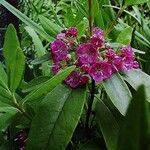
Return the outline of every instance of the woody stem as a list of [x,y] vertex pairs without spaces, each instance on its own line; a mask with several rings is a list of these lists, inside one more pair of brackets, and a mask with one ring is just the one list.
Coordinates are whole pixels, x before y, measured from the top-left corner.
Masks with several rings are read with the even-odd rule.
[[[94,101],[95,87],[95,81],[91,78],[92,81],[91,86],[90,94],[89,98],[89,102],[87,112],[85,125],[88,129],[89,128],[90,114],[91,116],[93,101]],[[89,8],[89,25],[90,37],[92,34],[92,28],[93,24],[92,13],[92,0],[88,0]]]

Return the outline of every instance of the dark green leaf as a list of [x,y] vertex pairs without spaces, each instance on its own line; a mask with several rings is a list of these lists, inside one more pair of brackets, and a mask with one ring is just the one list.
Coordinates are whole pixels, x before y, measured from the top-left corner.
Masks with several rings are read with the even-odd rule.
[[8,122],[9,120],[9,119],[13,117],[17,112],[17,110],[15,108],[11,107],[0,107],[0,130],[3,128],[5,128],[7,123],[10,123]]
[[63,85],[58,85],[53,91],[49,93],[41,103],[41,104],[35,117],[32,123],[27,146],[27,149],[30,150],[36,149],[37,150],[46,150],[51,149],[56,150],[65,149],[67,145],[71,139],[72,135],[79,120],[82,112],[85,100],[85,94],[86,90],[85,88],[81,88],[74,90],[72,90],[67,87]]
[[103,85],[112,102],[120,112],[123,115],[125,115],[129,103],[131,98],[131,94],[126,84],[118,73],[114,74],[113,74],[111,78],[103,82]]
[[128,82],[136,91],[138,87],[142,84],[146,87],[145,88],[147,94],[146,97],[147,95],[146,99],[150,102],[150,76],[142,71],[141,70],[137,70],[137,69],[135,70],[131,70],[127,72],[126,72],[124,77],[127,82]]
[[119,130],[119,126],[116,120],[111,112],[105,104],[100,100],[98,101],[97,101],[95,110],[96,114],[96,118],[98,125],[99,125],[105,140],[106,144],[108,150],[115,150],[117,145],[118,136]]
[[149,110],[148,103],[146,100],[146,94],[144,88],[144,86],[140,86],[137,91],[134,95],[132,100],[127,111],[126,118],[125,116],[125,121],[122,127],[121,128],[118,143],[118,149],[116,150],[143,150],[148,150],[148,137],[149,117]]

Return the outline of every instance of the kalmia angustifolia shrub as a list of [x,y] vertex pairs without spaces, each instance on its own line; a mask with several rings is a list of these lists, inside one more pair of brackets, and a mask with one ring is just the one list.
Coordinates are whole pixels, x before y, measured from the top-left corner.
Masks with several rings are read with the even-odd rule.
[[[104,36],[105,36],[104,32],[99,28],[98,27],[94,27],[92,31],[92,35],[87,42],[88,43],[84,43],[78,44],[77,39],[78,31],[75,27],[71,27],[61,33],[57,34],[57,39],[50,44],[50,50],[52,57],[53,61],[52,70],[54,74],[57,74],[60,70],[61,69],[71,64],[75,64],[76,65],[76,69],[66,78],[64,82],[72,88],[76,88],[85,84],[89,81],[90,77],[97,82],[99,82],[107,79],[111,77],[112,74],[118,71],[125,71],[129,70],[133,68],[135,69],[139,68],[139,65],[137,61],[135,61],[135,56],[132,48],[130,45],[120,48],[119,52],[115,52],[109,45],[105,40]],[[76,54],[76,61],[72,63],[71,52],[74,50]],[[101,53],[101,48],[105,48],[106,49],[105,53],[102,58],[100,51]]]

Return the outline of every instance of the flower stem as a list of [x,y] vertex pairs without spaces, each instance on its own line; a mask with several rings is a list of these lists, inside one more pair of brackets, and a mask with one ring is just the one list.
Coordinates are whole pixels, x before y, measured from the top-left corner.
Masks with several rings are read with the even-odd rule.
[[17,101],[14,93],[12,94],[14,106],[17,110],[18,108],[18,111],[24,115],[25,117],[31,121],[32,121],[32,119],[28,113],[19,105]]
[[87,111],[86,120],[85,125],[88,129],[89,125],[90,115],[91,115],[93,102],[94,102],[95,88],[95,82],[92,78],[92,83],[90,84],[92,84],[90,93],[89,102],[88,108]]
[[[92,111],[92,107],[94,99],[95,89],[95,82],[91,77],[92,83],[90,84],[92,84],[89,98],[89,102],[87,111],[86,118],[85,126],[88,128],[89,128],[89,124],[90,116]],[[88,0],[89,10],[89,25],[90,37],[92,34],[93,21],[92,16],[92,0]]]

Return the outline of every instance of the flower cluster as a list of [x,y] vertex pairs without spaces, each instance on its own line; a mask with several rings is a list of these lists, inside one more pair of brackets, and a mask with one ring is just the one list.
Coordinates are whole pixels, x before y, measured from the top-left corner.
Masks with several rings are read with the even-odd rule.
[[[106,42],[104,37],[105,35],[103,31],[99,28],[97,27],[93,28],[92,33],[92,35],[87,43],[78,44],[77,41],[78,30],[74,27],[71,27],[61,33],[57,35],[57,39],[50,44],[50,50],[52,57],[53,61],[52,70],[54,74],[57,74],[61,68],[67,66],[71,63],[77,65],[76,70],[73,71],[64,81],[64,82],[72,88],[76,88],[85,84],[89,81],[90,77],[97,82],[99,82],[107,79],[110,78],[113,73],[119,71],[125,71],[129,70],[133,68],[139,68],[139,65],[137,61],[135,61],[135,56],[132,47],[128,45],[123,47],[117,52],[114,51]],[[76,54],[76,60],[77,61],[73,62],[72,61],[70,53],[74,51]],[[101,48],[105,48],[106,50],[104,55],[102,57],[100,52]]]

